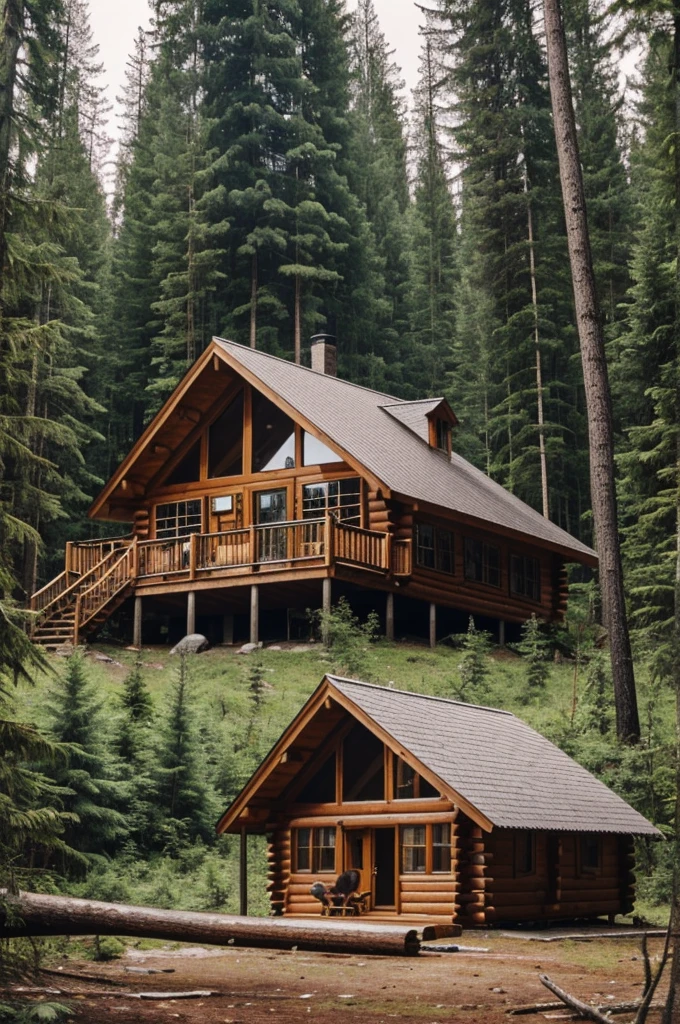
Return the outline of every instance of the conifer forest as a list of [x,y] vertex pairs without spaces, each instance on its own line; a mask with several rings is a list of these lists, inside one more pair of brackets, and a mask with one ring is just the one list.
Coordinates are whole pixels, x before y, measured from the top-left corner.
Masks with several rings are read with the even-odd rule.
[[[25,633],[25,600],[62,570],[65,543],[119,531],[86,518],[91,501],[213,335],[308,363],[310,336],[325,330],[337,337],[339,376],[400,398],[446,397],[457,417],[453,448],[489,476],[577,538],[595,546],[587,405],[551,99],[543,6],[532,0],[424,0],[418,83],[408,96],[371,0],[347,7],[344,0],[152,0],[152,27],[139,31],[119,89],[122,123],[115,125],[85,0],[0,0],[0,745],[0,883],[160,906],[234,910],[237,849],[214,835],[214,822],[328,667],[515,710],[616,789],[671,837],[675,835],[676,750],[674,703],[680,679],[680,1],[563,0],[563,18],[596,286],[608,368],[623,580],[637,686],[639,736],[618,736],[597,575],[573,569],[567,622],[555,631],[528,622],[512,663],[494,662],[486,635],[474,629],[424,668],[375,639],[345,608],[337,608],[325,658],[281,670],[292,688],[279,695],[275,655],[228,662],[163,660],[164,678],[127,652],[118,654],[125,672],[115,681],[81,652],[62,660],[35,650]],[[639,889],[646,912],[669,913],[673,849],[641,844]]]

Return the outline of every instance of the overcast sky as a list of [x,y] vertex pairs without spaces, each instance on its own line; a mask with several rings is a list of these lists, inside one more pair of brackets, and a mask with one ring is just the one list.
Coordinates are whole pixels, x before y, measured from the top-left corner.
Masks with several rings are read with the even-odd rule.
[[[109,100],[113,103],[123,84],[126,60],[131,51],[138,26],[147,26],[149,18],[149,8],[146,0],[90,0],[92,27],[95,41],[100,47],[100,58],[104,65]],[[382,29],[391,47],[396,51],[393,59],[401,66],[409,93],[416,83],[419,54],[418,27],[421,15],[413,0],[374,0]],[[110,125],[111,134],[116,134],[116,122]],[[351,10],[355,5],[357,0],[347,0]]]

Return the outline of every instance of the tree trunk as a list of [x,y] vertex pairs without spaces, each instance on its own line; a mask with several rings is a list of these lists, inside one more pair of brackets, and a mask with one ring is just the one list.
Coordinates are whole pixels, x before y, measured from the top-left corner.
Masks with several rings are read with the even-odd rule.
[[585,198],[569,76],[565,34],[558,0],[544,0],[545,25],[551,97],[578,328],[582,358],[589,433],[591,493],[602,600],[603,621],[609,635],[618,738],[626,742],[636,742],[640,735],[634,673],[626,613],[616,503],[612,413],[603,334],[597,299],[586,213]]
[[541,351],[540,346],[538,303],[534,246],[533,219],[531,201],[528,195],[528,182],[525,177],[525,190],[527,194],[527,219],[529,250],[529,259],[534,330],[534,335],[536,370],[537,406],[537,418],[539,442],[539,453],[541,476],[542,510],[545,518],[550,519],[548,479],[545,439]]
[[258,285],[258,262],[257,251],[252,254],[251,267],[251,292],[250,315],[250,346],[253,350],[257,348],[257,307]]
[[11,187],[11,151],[12,145],[18,57],[24,28],[24,0],[3,0],[1,9],[0,36],[0,312],[2,299],[7,248],[6,237],[9,213],[9,195]]
[[296,275],[295,280],[294,315],[294,360],[296,364],[301,364],[301,279],[299,275]]
[[283,918],[254,918],[181,911],[172,911],[56,896],[21,893],[15,898],[0,889],[0,939],[22,936],[57,935],[100,935],[133,936],[210,944],[305,950],[361,954],[400,955],[417,955],[420,946],[415,929],[402,926],[372,926],[361,919],[354,927],[350,917],[339,922],[315,916],[303,921]]

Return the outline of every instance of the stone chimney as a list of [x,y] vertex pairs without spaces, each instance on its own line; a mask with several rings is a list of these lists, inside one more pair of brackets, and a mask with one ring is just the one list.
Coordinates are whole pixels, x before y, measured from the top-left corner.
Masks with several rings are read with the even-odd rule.
[[337,376],[337,355],[336,340],[335,336],[329,334],[321,333],[311,337],[311,368],[319,372],[332,376]]

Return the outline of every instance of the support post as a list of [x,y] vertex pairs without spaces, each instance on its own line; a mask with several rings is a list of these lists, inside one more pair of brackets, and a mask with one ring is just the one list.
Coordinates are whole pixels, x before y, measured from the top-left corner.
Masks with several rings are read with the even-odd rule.
[[142,643],[142,596],[135,596],[134,603],[133,636],[133,646],[141,649]]
[[431,601],[429,612],[429,642],[430,648],[435,649],[437,640],[436,615],[436,604]]
[[506,625],[505,620],[499,618],[498,623],[498,640],[499,646],[504,647],[506,642]]
[[247,869],[247,832],[245,826],[242,826],[240,834],[239,882],[239,912],[241,916],[247,916],[248,910]]
[[222,640],[223,644],[233,644],[234,640],[234,618],[233,614],[224,614],[223,619],[223,635]]
[[187,593],[187,607],[186,630],[187,636],[196,632],[196,594],[194,590]]
[[387,640],[393,641],[395,636],[394,623],[394,595],[392,592],[388,592],[386,596],[386,609],[385,614],[386,630],[385,634]]
[[250,642],[257,644],[259,641],[259,589],[258,585],[251,585],[250,606]]
[[322,641],[326,646],[328,642],[328,629],[326,616],[330,615],[332,604],[332,583],[330,577],[324,577],[322,581],[322,610],[324,614],[324,623],[322,629]]

